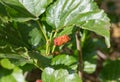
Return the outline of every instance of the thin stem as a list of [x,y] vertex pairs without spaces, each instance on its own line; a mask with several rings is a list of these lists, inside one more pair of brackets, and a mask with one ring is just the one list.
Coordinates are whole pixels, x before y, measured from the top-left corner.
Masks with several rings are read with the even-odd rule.
[[54,32],[52,31],[50,34],[50,41],[52,41],[52,37]]
[[50,45],[52,41],[53,32],[51,32],[50,35],[50,37],[48,41],[48,47],[47,45],[48,50],[47,53],[49,56],[51,48],[49,47],[52,45]]
[[81,79],[82,79],[83,75],[83,66],[82,53],[81,45],[80,42],[81,44],[80,39],[80,31],[78,30],[75,35],[76,39],[76,44],[78,52],[78,59],[79,57],[78,62],[79,60],[78,67],[78,74]]
[[39,21],[37,19],[38,26],[39,24],[40,29],[42,32],[45,38],[46,42],[46,55],[50,54],[49,53],[49,44],[50,46],[49,40],[44,29],[43,28],[43,27]]
[[40,29],[42,32],[47,42],[48,38],[45,31],[44,30],[40,22],[37,20],[38,26],[39,24]]
[[41,69],[40,66],[38,66],[36,61],[33,59],[33,62],[36,67],[42,71],[43,71],[42,67]]
[[50,44],[50,42],[49,39],[46,43],[46,55],[48,56],[49,55],[50,47],[49,48]]
[[57,34],[57,31],[55,31],[53,38],[55,38]]
[[88,32],[89,31],[85,30],[84,29],[83,34],[81,38],[81,44],[82,42],[81,46],[83,47],[86,39],[86,37],[88,33]]
[[[55,44],[52,49],[52,53],[53,53],[56,47]],[[57,31],[55,31],[55,33],[53,37],[54,39],[56,37],[57,33]]]
[[51,50],[50,47],[52,45],[50,45],[52,41],[52,37],[54,33],[54,32],[53,30],[50,34],[50,37],[47,43],[48,44],[47,47],[48,49],[47,54],[49,55]]
[[54,53],[56,46],[54,45],[52,49],[52,53]]
[[36,67],[42,71],[43,71],[42,67],[41,69],[37,64],[34,64]]

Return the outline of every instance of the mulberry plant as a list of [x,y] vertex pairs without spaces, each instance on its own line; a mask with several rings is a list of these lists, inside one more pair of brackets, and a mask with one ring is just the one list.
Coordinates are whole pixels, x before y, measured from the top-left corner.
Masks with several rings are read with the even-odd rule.
[[[84,79],[84,68],[85,64],[84,59],[86,53],[89,53],[87,49],[83,49],[87,46],[88,47],[91,45],[85,45],[91,40],[90,38],[90,34],[91,32],[101,36],[101,37],[105,39],[105,44],[106,42],[107,47],[110,47],[110,32],[109,34],[110,26],[109,19],[103,10],[99,9],[96,3],[92,0],[0,0],[0,55],[1,67],[8,69],[13,69],[13,71],[16,67],[20,70],[22,70],[21,67],[23,67],[27,65],[27,64],[31,64],[43,71],[40,77],[42,80],[42,82],[82,82]],[[9,66],[8,67],[3,64],[7,61],[13,65],[13,67]],[[18,78],[11,74],[14,80],[20,82]],[[25,81],[24,76],[22,82],[24,82]],[[92,45],[95,42],[91,42]],[[57,55],[53,54],[57,52]],[[0,81],[3,82],[5,81]]]

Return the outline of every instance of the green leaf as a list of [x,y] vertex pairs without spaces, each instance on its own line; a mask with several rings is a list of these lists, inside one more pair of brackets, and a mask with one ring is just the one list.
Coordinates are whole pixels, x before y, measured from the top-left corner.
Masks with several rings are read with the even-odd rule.
[[1,62],[1,66],[8,69],[12,69],[16,66],[10,62],[9,59],[2,59]]
[[0,80],[0,82],[7,82],[9,79],[9,82],[17,82],[13,76],[11,75],[6,75],[8,76],[3,76]]
[[46,8],[53,0],[19,0],[22,5],[32,14],[37,17],[43,13],[45,12]]
[[14,71],[8,70],[7,70],[3,68],[0,69],[1,70],[0,73],[0,82],[9,82],[7,81],[12,82],[26,82],[23,74],[22,70],[17,67],[16,67],[12,70]]
[[17,32],[21,37],[20,38],[22,39],[22,43],[23,42],[28,45],[29,45],[28,48],[40,45],[41,43],[40,44],[41,40],[45,40],[44,39],[43,35],[40,29],[39,28],[38,24],[34,21],[28,21],[30,22],[22,23],[16,23],[16,25],[14,25],[14,28],[16,28]]
[[3,6],[0,2],[0,20],[2,20],[2,22],[6,22],[10,21],[10,20],[7,15],[7,12],[4,6],[4,4]]
[[96,69],[96,64],[86,61],[84,63],[84,71],[88,73],[93,73]]
[[41,40],[42,36],[40,32],[37,28],[33,28],[31,32],[30,30],[29,37],[30,37],[29,42],[32,46],[37,46]]
[[[30,63],[31,61],[29,55],[28,57],[28,52],[22,48],[20,50],[20,48],[17,50],[16,50],[11,47],[7,46],[2,46],[4,47],[0,47],[0,58],[6,58],[4,59],[8,58],[10,61],[9,63],[9,61],[7,61],[7,62],[6,65],[7,63],[10,64],[10,63],[11,62],[11,63],[17,65],[15,66],[24,65],[26,63]],[[7,60],[5,60],[2,62],[4,64],[6,62],[3,62]]]
[[[0,38],[2,42],[1,44],[0,42],[0,45],[4,45],[3,46],[7,44],[9,44],[13,46],[22,47],[20,46],[28,47],[28,46],[23,40],[22,36],[20,32],[21,31],[16,28],[18,27],[13,24],[9,23],[5,25],[0,27]],[[5,44],[3,44],[4,41]],[[22,25],[22,24],[21,23],[21,25]],[[24,36],[25,36],[25,35],[24,34]],[[6,37],[7,37],[7,38],[6,39]],[[25,40],[26,40],[26,39],[25,38]]]
[[[7,15],[10,19],[11,20],[22,22],[29,21],[30,20],[34,20],[32,19],[36,20],[36,17],[35,17],[31,14],[22,6],[18,0],[1,0],[0,3],[1,3],[5,6],[5,10],[3,10],[7,12]],[[2,12],[1,8],[0,11]]]
[[17,30],[19,35],[22,40],[23,43],[24,41],[24,45],[25,43],[27,48],[32,48],[30,47],[34,48],[38,47],[38,44],[41,48],[43,44],[44,46],[45,41],[44,37],[38,25],[35,21],[28,21],[30,22],[22,23],[16,23],[16,25],[14,25],[14,29],[15,27],[16,29]]
[[103,42],[103,39],[99,38],[99,39],[96,37],[92,38],[94,37],[91,37],[90,33],[88,33],[84,41],[84,44],[86,45],[83,45],[82,50],[83,57],[84,63],[84,71],[88,73],[92,73],[95,72],[96,68],[96,64],[98,59],[97,58],[97,51],[99,48],[102,52],[107,53],[108,53],[109,49],[108,51],[107,45],[106,47],[104,40]]
[[58,0],[48,8],[46,14],[46,20],[48,23],[50,25],[55,28],[61,28],[69,26],[76,25],[80,27],[81,28],[89,30],[94,32],[104,37],[106,41],[108,47],[110,47],[110,36],[109,29],[110,25],[109,20],[105,13],[104,14],[103,10],[99,10],[97,6],[93,1],[94,0],[63,0],[65,1],[61,0]]
[[72,34],[73,26],[69,26],[65,28],[63,28],[63,30],[57,35],[59,36],[67,34],[66,35]]
[[20,68],[16,67],[17,68],[14,68],[12,75],[15,79],[16,81],[17,82],[25,82],[25,78],[23,74],[23,72]]
[[34,64],[37,64],[35,65],[39,66],[39,68],[43,69],[48,66],[50,66],[51,61],[51,57],[46,57],[42,55],[39,53],[32,51],[34,52],[29,52],[29,55],[32,60],[33,58]]
[[0,0],[1,3],[6,3],[12,5],[14,5],[22,7],[22,6],[19,2],[18,0]]
[[69,74],[69,72],[67,70],[63,69],[55,70],[51,68],[50,69],[49,67],[45,69],[42,74],[42,81],[45,82],[82,82],[77,74]]
[[[52,59],[52,63],[51,64],[55,66],[58,66],[60,69],[60,65],[64,65],[66,67],[70,68],[74,70],[77,69],[77,59],[75,57],[67,55],[64,54],[64,55],[61,54],[57,56]],[[61,68],[62,68],[62,67],[61,66]]]
[[120,71],[120,60],[113,61],[107,60],[109,61],[106,61],[104,66],[103,67],[102,72],[101,70],[100,76],[102,80],[102,81],[107,82],[112,82],[112,81],[116,82],[120,82],[120,73],[119,75]]
[[9,24],[9,23],[6,25],[1,27],[0,30],[0,37],[1,41],[0,45],[5,45],[2,43],[4,42],[7,44],[11,44],[13,47],[13,45],[19,47],[23,46],[22,47],[30,48],[34,46],[40,45],[40,41],[43,40],[44,43],[44,38],[41,31],[40,31],[39,27],[36,22],[32,21],[28,21],[30,22],[20,23],[16,22],[12,23]]

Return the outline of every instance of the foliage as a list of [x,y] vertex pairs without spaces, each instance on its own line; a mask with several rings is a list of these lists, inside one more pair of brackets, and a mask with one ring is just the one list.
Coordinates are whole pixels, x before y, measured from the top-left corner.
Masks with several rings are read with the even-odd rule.
[[[58,81],[63,82],[82,82],[82,78],[81,78],[77,75],[79,59],[78,58],[78,54],[76,46],[77,43],[75,41],[75,35],[76,31],[80,30],[81,42],[81,47],[83,50],[83,59],[89,63],[85,63],[85,67],[84,71],[91,73],[95,71],[93,70],[86,69],[86,65],[93,63],[94,67],[92,68],[95,68],[95,62],[89,61],[90,60],[96,60],[95,55],[96,55],[96,51],[99,46],[97,46],[99,42],[98,38],[96,42],[96,37],[93,41],[91,38],[90,33],[93,32],[105,38],[105,42],[103,42],[104,48],[110,47],[110,37],[109,28],[110,26],[109,19],[102,9],[101,11],[98,7],[96,3],[92,0],[37,0],[0,0],[0,61],[1,69],[3,70],[0,74],[0,78],[1,82],[6,82],[4,81],[10,78],[11,78],[11,82],[21,82],[25,82],[23,75],[22,69],[19,68],[27,64],[32,64],[43,71],[42,76],[42,81],[45,82],[54,82]],[[54,43],[54,39],[57,37],[62,37],[60,36],[64,36],[71,37],[66,42],[64,38],[61,40],[65,43],[58,46],[57,47]],[[4,76],[3,71],[6,71]],[[58,39],[56,43],[60,41]],[[20,77],[22,81],[19,80]],[[106,46],[105,43],[108,45]],[[87,58],[85,57],[88,56]]]
[[59,82],[63,81],[64,82],[69,82],[67,81],[74,82],[83,82],[78,78],[80,77],[76,74],[69,74],[68,71],[63,69],[55,70],[51,68],[46,68],[43,73],[42,76],[42,81],[45,82],[49,81],[50,82],[57,82],[55,81]]

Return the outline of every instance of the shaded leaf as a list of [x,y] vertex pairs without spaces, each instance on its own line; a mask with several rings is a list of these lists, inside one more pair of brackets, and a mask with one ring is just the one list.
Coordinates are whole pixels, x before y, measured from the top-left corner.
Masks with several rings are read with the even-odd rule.
[[44,40],[44,38],[36,22],[32,21],[24,23],[18,23],[16,22],[8,24],[10,23],[6,24],[8,25],[1,26],[0,31],[0,37],[1,41],[0,45],[3,45],[4,42],[6,44],[4,45],[9,44],[12,46],[21,47],[21,46],[25,47],[29,49],[30,48],[38,45],[42,43],[40,43],[41,39]]
[[99,38],[101,39],[90,37],[89,35],[91,34],[88,34],[86,40],[84,42],[85,45],[82,47],[83,58],[84,62],[84,71],[88,72],[89,73],[93,73],[94,72],[96,68],[96,64],[98,59],[97,60],[98,56],[97,58],[97,52],[96,52],[99,48],[102,52],[107,53],[108,53],[109,49],[108,51],[107,45],[106,47],[104,40],[103,42],[103,39]]
[[[26,63],[30,63],[31,61],[27,53],[28,52],[23,49],[20,49],[16,50],[11,47],[7,46],[3,46],[5,47],[0,47],[0,58],[5,58],[6,59],[7,58],[11,61],[9,62],[10,61],[6,61],[10,64],[10,62],[13,64],[17,65],[15,66],[24,65]],[[3,63],[5,63],[4,61]],[[6,64],[7,64],[7,63],[6,62]]]
[[100,76],[103,81],[108,82],[109,82],[113,81],[118,82],[120,81],[120,73],[119,75],[120,71],[120,61],[119,60],[113,61],[108,60],[105,64],[102,71],[101,70]]
[[33,58],[34,64],[38,64],[36,65],[38,66],[42,69],[43,69],[48,66],[50,66],[51,61],[51,57],[46,57],[42,55],[39,53],[32,51],[34,52],[29,52],[29,55],[32,60]]
[[[44,38],[41,31],[40,31],[38,24],[35,21],[31,21],[26,23],[16,23],[16,26],[15,26],[17,28],[18,33],[19,33],[24,43],[28,44],[30,47],[35,47],[39,45],[42,43],[42,41],[41,40],[44,40]],[[44,41],[43,42],[44,42]]]
[[[57,56],[52,59],[52,63],[51,64],[55,66],[58,66],[60,69],[60,65],[64,65],[68,67],[69,68],[70,66],[70,68],[75,70],[76,68],[77,70],[77,59],[75,57],[67,55],[64,54],[64,55],[61,54]],[[62,67],[61,66],[61,68],[62,68]]]
[[[3,44],[4,42],[6,46],[6,44],[13,46],[22,47],[20,46],[28,47],[28,44],[24,42],[21,36],[22,36],[19,29],[19,32],[17,28],[16,30],[17,26],[16,28],[13,24],[9,23],[8,24],[0,27],[0,38],[2,42],[0,45],[4,45],[3,46],[5,45]],[[25,35],[24,34],[24,36],[25,36]]]
[[2,22],[6,22],[10,21],[9,17],[7,16],[7,12],[5,8],[5,6],[0,3],[0,20],[2,20]]

